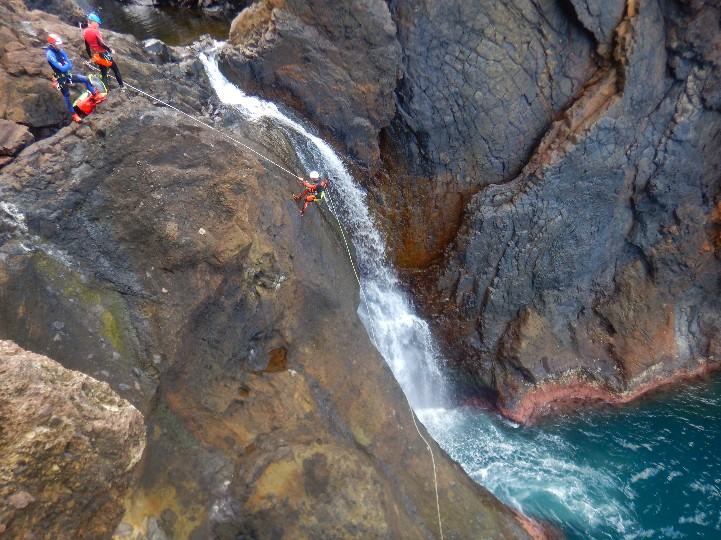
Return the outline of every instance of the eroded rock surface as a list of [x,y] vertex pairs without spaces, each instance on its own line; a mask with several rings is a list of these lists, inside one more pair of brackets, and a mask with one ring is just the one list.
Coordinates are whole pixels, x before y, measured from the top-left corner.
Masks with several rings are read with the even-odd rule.
[[[401,57],[393,119],[376,123],[382,167],[367,159],[364,164],[375,176],[369,183],[378,214],[383,218],[396,262],[414,272],[412,283],[452,362],[461,367],[473,383],[496,391],[502,405],[512,410],[526,392],[544,383],[600,385],[606,392],[626,394],[673,373],[695,372],[706,359],[713,365],[718,361],[721,325],[718,303],[719,241],[718,210],[720,191],[718,147],[721,128],[719,113],[719,8],[714,2],[665,0],[597,2],[593,0],[543,1],[515,0],[478,5],[465,2],[413,2],[397,0],[387,4]],[[302,7],[291,3],[262,2],[235,22],[255,21],[237,28],[258,30],[225,58],[229,73],[244,73],[243,80],[273,80],[274,95],[309,113],[319,126],[328,126],[330,116],[312,106],[307,91],[292,92],[293,83],[274,75],[270,58],[313,31],[314,18],[306,17],[302,27],[283,23],[303,17]],[[305,55],[306,73],[316,73],[332,64],[327,57]],[[367,28],[350,20],[350,33],[364,35]],[[397,73],[398,63],[370,64]],[[350,2],[334,2],[335,13],[349,9]],[[336,70],[351,72],[347,65],[334,63]]]
[[378,133],[394,116],[394,91],[400,72],[400,46],[396,38],[396,29],[385,1],[379,0],[365,0],[358,2],[290,1],[258,1],[239,14],[231,27],[230,44],[223,52],[223,65],[230,78],[240,82],[247,91],[275,99],[281,99],[299,107],[327,133],[333,136],[355,158],[375,168],[379,165]]
[[[142,95],[113,93],[82,125],[60,123],[59,130],[28,146],[1,171],[0,190],[0,335],[53,356],[65,365],[102,379],[145,414],[148,431],[147,449],[133,476],[116,538],[209,538],[436,537],[438,526],[432,464],[426,446],[416,432],[405,399],[388,366],[373,347],[357,315],[358,287],[333,218],[317,204],[301,219],[291,197],[298,180],[258,157],[249,147],[290,169],[299,169],[288,141],[261,126],[242,122],[213,98],[195,51],[172,50],[172,63],[162,66],[131,39],[117,39],[127,81],[233,135],[245,148]],[[525,538],[540,532],[474,482],[434,444],[441,510],[447,537]],[[12,31],[28,56],[39,41]],[[56,20],[36,11],[29,26],[36,29]],[[2,12],[8,29],[18,28],[20,16]],[[71,28],[57,21],[58,31],[71,36]],[[15,82],[22,86],[30,75],[19,73]]]
[[68,370],[49,358],[26,351],[9,341],[0,341],[0,534],[8,538],[109,538],[123,515],[122,501],[129,484],[133,469],[142,456],[146,440],[143,417],[129,402],[123,399],[107,385],[79,372]]
[[[703,100],[715,83],[713,61],[699,53],[695,67],[657,43],[665,42],[684,49],[666,29],[687,16],[673,3],[644,2],[617,28],[617,67],[611,67],[567,112],[546,136],[522,173],[512,181],[481,191],[468,206],[468,216],[440,276],[438,289],[450,303],[453,321],[467,325],[456,337],[465,348],[466,365],[498,390],[503,403],[510,408],[532,386],[551,380],[598,382],[614,392],[625,392],[648,383],[661,374],[694,370],[700,361],[717,360],[721,316],[717,302],[719,261],[713,215],[719,194],[719,157],[709,149],[719,144],[721,116]],[[669,65],[685,65],[683,76],[669,77]]]

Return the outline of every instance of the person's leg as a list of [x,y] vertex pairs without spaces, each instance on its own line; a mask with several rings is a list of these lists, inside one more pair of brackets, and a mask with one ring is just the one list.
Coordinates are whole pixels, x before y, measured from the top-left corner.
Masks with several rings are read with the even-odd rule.
[[103,65],[98,64],[101,74],[101,79],[106,87],[107,89],[108,85],[108,81],[107,79],[108,73],[108,67]]
[[300,211],[301,215],[304,215],[309,203],[314,201],[315,200],[315,196],[314,195],[310,195],[305,198],[305,200],[304,205],[302,210]]
[[305,198],[310,192],[310,191],[311,190],[307,189],[304,191],[299,195],[293,195],[293,197],[295,201],[299,201]]
[[59,87],[65,101],[67,107],[71,114],[75,114],[75,111],[72,105],[70,98],[70,93],[69,88],[67,84],[63,84]]
[[73,74],[73,80],[83,83],[91,94],[95,94],[96,90],[88,78],[83,75],[75,74]]
[[124,86],[120,72],[116,62],[115,63],[114,59],[110,67],[111,68],[118,83],[121,88]]

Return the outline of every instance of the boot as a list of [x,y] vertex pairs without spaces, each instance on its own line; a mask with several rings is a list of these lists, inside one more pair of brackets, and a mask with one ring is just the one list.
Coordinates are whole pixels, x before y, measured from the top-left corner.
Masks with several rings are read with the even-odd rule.
[[72,119],[77,123],[81,123],[82,121],[81,117],[76,113],[72,115]]

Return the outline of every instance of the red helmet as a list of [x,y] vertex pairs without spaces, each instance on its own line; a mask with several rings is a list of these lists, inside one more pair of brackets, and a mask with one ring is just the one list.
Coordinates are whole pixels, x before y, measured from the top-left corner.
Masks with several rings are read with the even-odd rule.
[[64,44],[61,38],[58,34],[53,33],[49,33],[47,37],[47,42],[50,44],[55,46]]

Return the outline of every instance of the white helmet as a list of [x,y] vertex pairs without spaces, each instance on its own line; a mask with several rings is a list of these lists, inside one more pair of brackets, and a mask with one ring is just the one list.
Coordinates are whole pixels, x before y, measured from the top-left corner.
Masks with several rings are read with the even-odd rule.
[[316,171],[312,171],[309,173],[309,177],[312,179],[318,179],[320,176],[318,172]]

